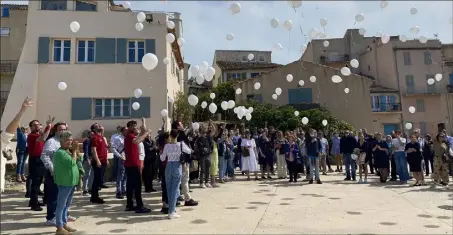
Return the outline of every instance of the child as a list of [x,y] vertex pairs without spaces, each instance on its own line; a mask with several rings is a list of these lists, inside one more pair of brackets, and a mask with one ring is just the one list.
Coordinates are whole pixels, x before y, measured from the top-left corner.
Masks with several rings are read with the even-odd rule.
[[290,178],[289,182],[297,182],[297,156],[299,152],[299,148],[297,144],[294,142],[294,138],[291,134],[289,137],[289,142],[285,147],[285,156],[287,163],[289,171]]

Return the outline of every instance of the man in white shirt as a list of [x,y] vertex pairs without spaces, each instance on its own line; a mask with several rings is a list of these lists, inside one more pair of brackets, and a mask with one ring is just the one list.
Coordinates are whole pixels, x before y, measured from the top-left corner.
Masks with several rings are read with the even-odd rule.
[[[119,160],[118,156],[114,154],[112,170],[112,177],[115,182],[117,178],[118,167],[119,165]],[[121,128],[122,128],[121,126],[117,126],[116,130],[117,132],[111,136],[110,141],[110,146],[113,146],[113,144],[118,137],[122,136]],[[123,138],[124,140],[124,137]]]
[[124,199],[124,197],[126,194],[126,183],[127,179],[125,171],[124,163],[125,159],[124,146],[124,137],[127,133],[127,128],[125,127],[120,127],[120,130],[121,134],[119,135],[115,134],[116,136],[112,136],[111,141],[111,151],[113,152],[114,158],[115,159],[117,159],[115,164],[117,164],[116,181],[116,198],[120,199]]
[[396,136],[392,141],[392,147],[394,151],[394,154],[396,169],[401,183],[405,184],[410,177],[409,177],[407,164],[406,155],[405,151],[406,139],[401,136],[401,132],[399,131],[395,131],[395,136]]

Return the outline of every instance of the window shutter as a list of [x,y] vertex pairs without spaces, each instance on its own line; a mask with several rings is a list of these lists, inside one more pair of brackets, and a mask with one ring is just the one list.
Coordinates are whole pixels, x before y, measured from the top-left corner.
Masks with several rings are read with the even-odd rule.
[[37,60],[38,64],[45,64],[49,63],[50,42],[50,38],[48,37],[39,37],[38,44],[38,56]]
[[297,88],[295,89],[288,89],[288,104],[311,103],[313,102],[312,97],[312,88]]
[[132,99],[131,97],[131,107],[134,102],[138,102],[140,104],[140,108],[137,110],[131,110],[131,118],[150,118],[150,97],[143,97],[137,98],[133,97]]
[[74,120],[88,120],[92,119],[92,98],[72,98],[71,113],[71,119]]
[[381,110],[382,111],[386,111],[386,110],[388,106],[386,98],[386,96],[380,96]]
[[116,42],[117,54],[116,63],[126,63],[127,61],[127,39],[123,38],[118,38],[117,40],[116,38]]
[[453,73],[451,74],[449,74],[449,85],[453,85]]
[[146,53],[151,53],[156,54],[156,52],[155,39],[147,39],[145,42],[145,49]]
[[245,72],[241,73],[241,79],[247,79],[247,74],[248,73]]
[[116,39],[114,38],[96,38],[95,57],[96,63],[105,64],[114,64],[116,60]]

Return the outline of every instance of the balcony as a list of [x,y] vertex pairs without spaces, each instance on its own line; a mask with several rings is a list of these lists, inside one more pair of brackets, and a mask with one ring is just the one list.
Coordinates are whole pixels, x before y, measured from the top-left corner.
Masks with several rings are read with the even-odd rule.
[[429,87],[421,88],[409,88],[411,87],[406,88],[405,93],[403,93],[407,96],[420,95],[440,95],[441,91],[440,89],[434,86],[427,86]]
[[373,105],[376,106],[372,108],[372,112],[381,112],[379,113],[388,112],[400,112],[402,111],[400,103],[381,103]]
[[328,56],[320,56],[320,60],[321,64],[325,64],[341,62],[345,62],[349,61],[349,55],[330,55]]
[[16,71],[18,64],[18,60],[0,60],[0,74],[14,74]]
[[0,102],[6,102],[8,98],[9,94],[9,91],[0,91]]

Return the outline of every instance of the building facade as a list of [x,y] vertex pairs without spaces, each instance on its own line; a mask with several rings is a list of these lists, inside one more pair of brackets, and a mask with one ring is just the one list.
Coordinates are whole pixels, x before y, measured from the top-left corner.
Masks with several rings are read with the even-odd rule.
[[446,126],[448,128],[453,131],[453,44],[443,44],[442,47],[442,51],[443,75],[443,79],[445,79],[447,84],[447,107],[448,117],[450,118],[449,121]]
[[[137,13],[115,5],[110,1],[29,1],[26,38],[2,121],[2,126],[11,120],[25,97],[30,95],[35,101],[35,105],[25,115],[24,120],[38,119],[44,122],[48,115],[55,116],[58,121],[66,121],[74,134],[79,135],[93,123],[97,122],[105,126],[106,131],[113,131],[117,125],[124,125],[127,120],[144,117],[147,121],[148,127],[155,131],[162,126],[161,109],[168,109],[168,97],[174,97],[182,88],[184,65],[178,43],[168,44],[165,39],[166,33],[172,33],[179,37],[183,36],[178,31],[179,26],[172,30],[166,27],[167,20],[175,20],[175,24],[179,24],[180,15],[176,13],[171,14],[163,12],[147,12],[143,31],[137,31],[134,26],[137,21]],[[160,64],[152,71],[146,71],[141,64],[144,53],[154,53],[160,61],[165,57],[171,58],[169,65]],[[80,25],[80,30],[76,33],[71,32],[69,26],[72,21],[77,21]],[[58,82],[65,82],[68,88],[62,92],[57,86]],[[134,91],[139,87],[143,93],[139,98],[134,98]],[[141,107],[137,110],[131,109],[134,102],[138,102]]]
[[1,116],[5,107],[13,81],[14,75],[16,71],[18,62],[20,58],[23,46],[24,46],[27,20],[27,15],[28,5],[1,4],[1,22],[0,20],[1,28],[1,38],[0,42],[1,46],[0,55],[1,53],[0,62],[0,116]]

